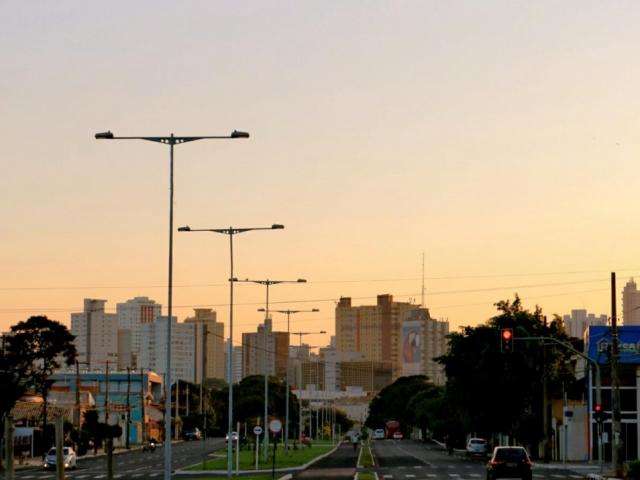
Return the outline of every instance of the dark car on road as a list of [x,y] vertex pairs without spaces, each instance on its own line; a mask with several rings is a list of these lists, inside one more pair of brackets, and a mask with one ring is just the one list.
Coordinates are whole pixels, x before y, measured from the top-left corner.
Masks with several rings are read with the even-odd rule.
[[487,466],[487,480],[495,480],[499,478],[512,478],[516,477],[525,480],[532,480],[532,469],[533,465],[528,454],[523,447],[508,446],[499,446],[494,449],[493,454]]
[[186,441],[190,441],[200,440],[201,438],[201,433],[199,429],[197,428],[192,428],[194,429],[185,430],[183,433],[183,439]]

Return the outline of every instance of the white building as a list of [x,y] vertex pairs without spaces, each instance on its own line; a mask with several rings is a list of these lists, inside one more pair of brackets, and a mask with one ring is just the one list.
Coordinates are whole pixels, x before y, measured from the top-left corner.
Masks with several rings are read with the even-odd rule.
[[324,365],[324,381],[325,389],[329,391],[340,390],[340,362],[350,362],[354,361],[365,360],[365,355],[361,352],[355,352],[337,351],[334,345],[320,349],[320,358]]
[[[194,378],[195,354],[196,324],[178,323],[176,317],[172,317],[171,328],[171,380],[172,384],[177,379],[192,382]],[[140,361],[140,368],[149,369],[161,375],[166,375],[167,333],[167,316],[159,316],[154,323],[147,323],[142,326],[142,339]]]
[[[243,376],[243,346],[240,345],[232,347],[232,374],[231,381],[234,383],[238,383],[242,380]],[[227,358],[228,354],[228,339],[225,343],[225,370],[227,373],[225,378],[229,383],[228,364]]]
[[572,337],[582,339],[589,326],[603,325],[607,325],[608,318],[607,315],[596,315],[592,313],[588,313],[586,309],[573,309],[570,314],[563,315],[563,323],[567,334]]
[[116,308],[119,328],[131,331],[131,347],[132,353],[130,366],[137,367],[137,360],[140,356],[141,338],[142,325],[152,323],[161,315],[161,305],[152,300],[147,297],[136,297],[123,303],[117,303]]
[[118,325],[117,314],[105,313],[105,306],[106,300],[94,299],[84,299],[84,308],[82,313],[71,313],[71,333],[76,337],[74,341],[78,354],[78,359],[88,370],[103,369],[108,360],[116,364],[118,352]]

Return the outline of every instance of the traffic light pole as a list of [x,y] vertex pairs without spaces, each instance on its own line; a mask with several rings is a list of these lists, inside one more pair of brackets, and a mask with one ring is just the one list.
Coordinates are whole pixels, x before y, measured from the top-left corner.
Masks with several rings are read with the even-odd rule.
[[[577,350],[570,344],[557,339],[553,337],[541,337],[514,337],[513,340],[524,341],[534,341],[543,342],[548,341],[564,348],[574,354],[579,356],[588,362],[593,366],[595,372],[596,394],[596,405],[602,405],[601,379],[600,366],[596,360],[594,360],[584,353]],[[597,433],[598,457],[599,463],[602,469],[603,461],[602,425],[602,421],[597,422]]]

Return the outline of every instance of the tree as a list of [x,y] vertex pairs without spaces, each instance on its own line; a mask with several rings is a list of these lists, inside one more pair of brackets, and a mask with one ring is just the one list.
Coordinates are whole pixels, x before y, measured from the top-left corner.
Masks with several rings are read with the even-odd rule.
[[64,325],[45,316],[34,316],[11,327],[10,332],[5,341],[5,346],[9,362],[17,367],[26,378],[26,382],[23,387],[31,387],[43,396],[44,402],[44,424],[46,429],[47,417],[47,397],[50,386],[49,378],[54,371],[62,366],[61,361],[70,366],[74,364],[77,353],[73,342],[74,337]]
[[539,342],[516,341],[512,352],[506,353],[500,351],[500,333],[503,328],[513,329],[515,339],[523,337],[554,337],[566,342],[571,341],[564,332],[561,321],[555,317],[549,324],[538,307],[532,312],[523,308],[517,294],[513,302],[503,301],[497,303],[498,314],[485,324],[474,327],[464,327],[461,332],[449,334],[449,352],[437,360],[445,366],[447,378],[445,400],[453,411],[449,414],[459,418],[466,432],[490,436],[496,433],[505,433],[532,447],[543,439],[542,411],[543,405],[543,379],[546,375],[550,393],[558,392],[563,381],[568,383],[575,380],[571,366],[571,353],[554,346],[541,346]]

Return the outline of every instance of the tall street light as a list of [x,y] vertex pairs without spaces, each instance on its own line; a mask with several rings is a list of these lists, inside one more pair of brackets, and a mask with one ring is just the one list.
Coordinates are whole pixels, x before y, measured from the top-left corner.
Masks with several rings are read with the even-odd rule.
[[[179,227],[178,232],[206,232],[222,234],[229,236],[230,258],[230,275],[229,280],[230,292],[229,315],[229,327],[227,369],[228,373],[228,410],[227,473],[227,477],[230,478],[232,474],[233,462],[233,444],[232,440],[233,422],[233,390],[232,369],[233,347],[233,314],[234,292],[234,283],[238,280],[234,278],[234,268],[233,239],[234,235],[256,230],[275,230],[284,229],[284,226],[280,224],[274,224],[269,227],[247,227],[209,228],[193,229],[189,226]],[[267,431],[265,430],[265,436]]]
[[[288,363],[287,363],[286,386],[286,393],[285,400],[286,404],[285,409],[285,440],[284,442],[285,452],[288,452],[289,426],[289,393],[290,389],[289,380],[289,372]],[[303,313],[319,312],[319,308],[313,308],[310,310],[293,310],[289,309],[285,310],[275,310],[275,313],[285,314],[287,317],[287,338],[290,344],[290,317],[292,314]],[[261,308],[257,311],[265,311],[265,309]]]
[[[265,357],[264,366],[264,422],[265,434],[263,448],[263,458],[266,460],[268,456],[268,433],[268,375],[269,375],[267,363],[267,341],[268,337],[267,328],[267,319],[269,319],[269,286],[286,283],[307,283],[306,279],[300,278],[296,280],[262,280],[242,279],[244,280],[233,279],[238,282],[253,283],[267,286],[266,287],[266,295],[264,333],[264,353]],[[275,357],[275,350],[274,352],[274,359]]]
[[[174,196],[174,146],[192,141],[208,139],[231,139],[250,138],[248,133],[234,130],[229,136],[176,136],[172,133],[168,136],[128,136],[124,137],[116,136],[110,131],[95,134],[95,138],[99,140],[142,140],[169,145],[170,154],[169,159],[170,174],[169,213],[169,241],[168,264],[168,305],[167,344],[165,398],[171,399],[171,331],[172,309],[173,269],[173,218]],[[164,480],[171,480],[171,402],[167,401],[165,407],[164,476]]]

